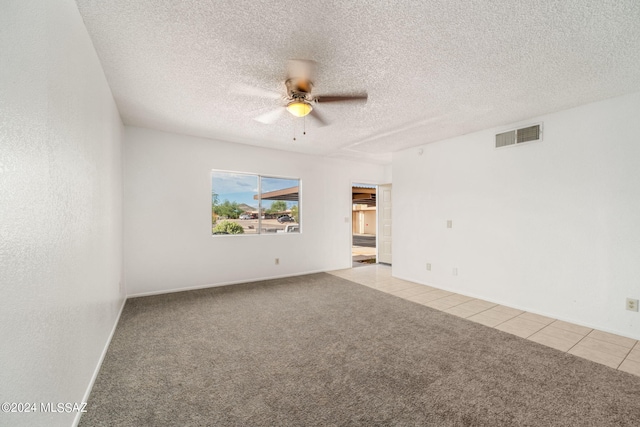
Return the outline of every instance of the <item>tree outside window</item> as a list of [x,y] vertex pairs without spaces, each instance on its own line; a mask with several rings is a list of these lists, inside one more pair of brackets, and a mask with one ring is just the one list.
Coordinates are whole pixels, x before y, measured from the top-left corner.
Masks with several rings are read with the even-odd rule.
[[300,233],[300,179],[271,177],[258,175],[214,170],[212,174],[212,235],[267,234]]

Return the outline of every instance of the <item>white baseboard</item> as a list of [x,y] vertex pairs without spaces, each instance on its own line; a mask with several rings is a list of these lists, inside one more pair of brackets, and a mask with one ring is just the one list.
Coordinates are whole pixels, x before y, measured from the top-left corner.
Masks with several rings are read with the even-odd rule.
[[[96,380],[105,357],[116,329],[119,323],[119,320],[122,313],[128,297],[125,297],[122,303],[109,336],[106,342],[93,374],[83,397],[82,402],[84,403],[88,402],[89,397],[94,384]],[[80,421],[82,414],[81,412],[78,412],[71,427],[77,427]]]
[[299,272],[282,275],[271,276],[256,278],[210,284],[200,285],[181,288],[177,288],[168,290],[164,290],[145,292],[127,295],[127,298],[133,298],[156,295],[187,291],[211,288],[238,284],[249,283],[260,281],[276,279],[299,276],[311,274],[321,273],[334,270],[311,270],[313,271]]

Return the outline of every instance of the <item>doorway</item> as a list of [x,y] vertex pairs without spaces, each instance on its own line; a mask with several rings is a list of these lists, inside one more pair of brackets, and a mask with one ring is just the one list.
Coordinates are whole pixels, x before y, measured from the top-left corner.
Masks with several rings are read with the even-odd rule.
[[378,228],[377,219],[377,206],[376,202],[377,194],[377,186],[368,184],[354,183],[352,186],[352,260],[353,267],[365,266],[377,262],[377,246],[376,244]]

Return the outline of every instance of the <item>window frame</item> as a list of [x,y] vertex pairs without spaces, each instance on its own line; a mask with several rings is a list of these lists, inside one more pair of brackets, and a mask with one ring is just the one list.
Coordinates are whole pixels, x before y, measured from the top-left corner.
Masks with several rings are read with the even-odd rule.
[[[258,201],[258,225],[255,233],[225,234],[215,234],[211,233],[211,237],[242,236],[287,235],[297,235],[302,234],[303,230],[301,211],[302,199],[302,179],[297,177],[269,174],[265,174],[249,172],[218,169],[213,168],[210,174],[210,203],[213,209],[213,204],[212,195],[214,194],[213,181],[215,173],[242,175],[251,176],[257,178],[257,190],[255,194],[258,196],[257,203]],[[298,222],[295,223],[299,229],[295,232],[265,232],[262,231],[263,216],[264,214],[262,194],[262,182],[263,178],[270,179],[277,179],[297,181],[298,195],[296,202],[298,207]],[[211,228],[216,227],[212,221]],[[288,224],[286,224],[285,229]]]

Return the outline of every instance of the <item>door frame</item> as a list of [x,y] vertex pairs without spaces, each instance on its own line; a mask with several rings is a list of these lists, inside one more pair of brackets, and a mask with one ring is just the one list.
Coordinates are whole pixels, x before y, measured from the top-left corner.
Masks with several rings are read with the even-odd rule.
[[353,187],[359,184],[375,186],[376,188],[376,211],[375,215],[376,221],[376,252],[375,250],[376,264],[378,260],[379,240],[378,242],[379,237],[377,228],[379,223],[378,196],[379,186],[383,184],[381,184],[368,180],[352,180],[349,190],[349,208],[350,210],[348,219],[349,227],[349,268],[353,268],[353,258],[352,254],[353,240],[353,196],[352,198],[353,191]]
[[[384,233],[382,221],[381,222],[382,214],[381,216],[382,209],[377,209],[382,206],[383,198],[380,192],[380,187],[389,187],[390,192],[392,193],[393,185],[392,183],[386,183],[382,184],[378,184],[376,188],[377,189],[376,196],[376,212],[377,218],[376,245],[377,263],[392,266],[393,264],[392,257],[393,259],[393,251],[391,251],[391,263],[380,262],[380,249]],[[391,231],[391,241],[392,243],[393,236],[392,232],[393,228],[392,226]],[[391,196],[391,208],[393,205],[393,196]],[[393,211],[391,214],[391,218],[393,218]]]

